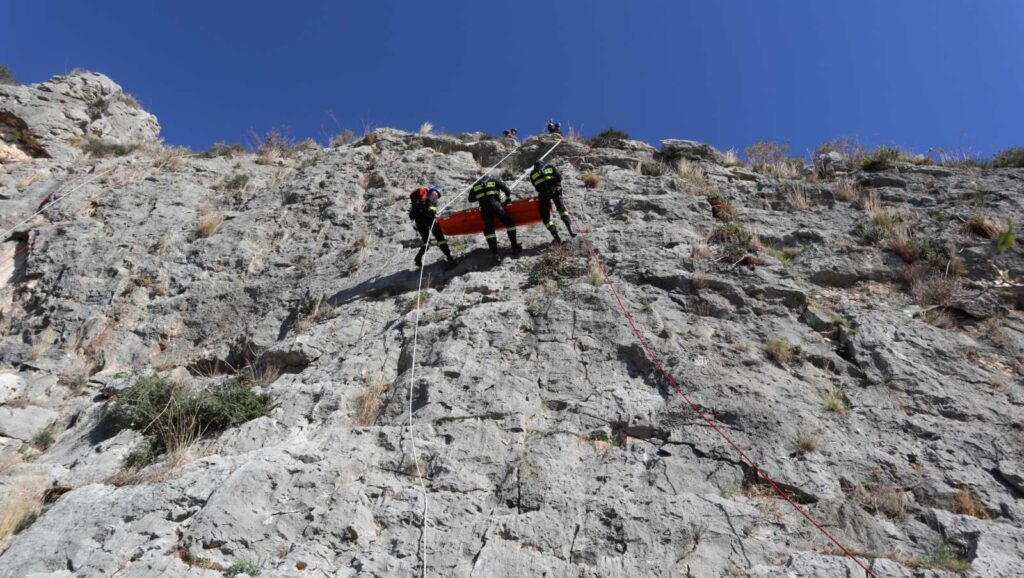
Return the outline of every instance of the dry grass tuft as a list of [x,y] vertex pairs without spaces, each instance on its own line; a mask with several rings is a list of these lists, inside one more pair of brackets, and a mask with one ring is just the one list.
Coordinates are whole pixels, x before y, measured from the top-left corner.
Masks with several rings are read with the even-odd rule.
[[675,165],[676,174],[681,178],[686,181],[696,185],[703,185],[705,182],[705,173],[698,163],[684,158],[677,161]]
[[597,188],[601,182],[601,178],[598,174],[587,172],[589,173],[585,173],[580,177],[586,188],[593,189]]
[[4,545],[10,537],[28,527],[37,517],[43,506],[43,500],[47,485],[46,479],[39,477],[22,477],[13,480],[13,486],[0,513],[0,548]]
[[419,135],[428,135],[432,134],[434,129],[434,125],[428,121],[424,121],[421,125],[419,129]]
[[691,258],[695,260],[702,260],[707,258],[710,254],[710,246],[704,239],[696,239],[692,241],[691,248]]
[[875,475],[872,480],[861,484],[856,484],[844,489],[863,507],[870,512],[879,513],[891,519],[901,518],[905,513],[906,505],[904,493],[900,487],[890,482],[880,481]]
[[736,153],[735,149],[730,149],[723,153],[723,158],[722,162],[724,166],[729,167],[740,166],[743,164]]
[[916,304],[923,306],[949,307],[963,301],[967,297],[960,278],[942,276],[933,274],[913,281],[910,286],[910,293]]
[[956,327],[956,323],[952,316],[942,309],[934,309],[925,313],[922,317],[923,321],[931,325],[941,329],[952,329]]
[[806,188],[802,182],[791,182],[784,185],[783,195],[788,205],[795,210],[805,210],[810,209],[812,205],[807,195]]
[[805,454],[814,452],[818,450],[820,446],[820,436],[816,433],[803,431],[798,434],[793,443],[794,451],[799,454]]
[[836,181],[834,191],[835,197],[840,200],[848,202],[855,200],[857,196],[857,190],[855,182],[848,177],[842,177]]
[[718,219],[724,222],[731,222],[736,218],[737,212],[730,199],[713,192],[707,195],[707,200],[711,206],[713,216]]
[[845,415],[848,411],[845,394],[840,389],[830,385],[826,390],[825,395],[825,408],[838,415]]
[[201,214],[196,232],[199,238],[208,238],[215,234],[221,227],[225,219],[224,214],[214,211]]
[[356,399],[356,412],[354,418],[354,422],[356,426],[365,427],[371,425],[376,419],[384,403],[383,398],[384,394],[393,386],[378,376],[373,378],[367,379],[367,389]]
[[984,216],[979,215],[975,215],[963,225],[963,233],[977,235],[987,239],[995,239],[999,232],[998,228],[987,220]]
[[921,257],[921,246],[914,237],[909,223],[899,223],[892,228],[886,243],[886,248],[899,256],[908,263],[913,263]]
[[790,159],[785,160],[771,165],[769,169],[769,173],[780,179],[795,179],[800,177],[800,166]]
[[47,175],[45,173],[35,172],[22,179],[16,184],[16,188],[21,191],[30,186],[34,183],[39,181],[45,179]]
[[966,515],[985,520],[991,519],[987,511],[971,493],[966,490],[961,490],[954,496],[952,504],[951,511],[958,514]]
[[777,337],[772,337],[764,347],[765,353],[774,361],[780,365],[786,365],[794,359],[795,355],[794,348],[786,341]]
[[50,348],[56,339],[57,335],[56,331],[52,327],[46,327],[35,339],[29,355],[30,359],[34,361],[40,359]]
[[589,266],[588,279],[591,285],[598,287],[605,285],[607,283],[607,279],[601,267],[596,261],[592,261]]

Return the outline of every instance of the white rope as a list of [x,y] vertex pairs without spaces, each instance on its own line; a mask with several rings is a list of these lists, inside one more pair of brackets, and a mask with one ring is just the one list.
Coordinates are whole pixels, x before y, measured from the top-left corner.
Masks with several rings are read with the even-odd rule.
[[[426,547],[428,532],[428,493],[424,482],[413,430],[413,392],[418,353],[418,327],[420,315],[422,288],[425,266],[425,261],[421,260],[416,296],[414,320],[413,346],[408,391],[408,427],[412,453],[423,498],[423,507],[421,531],[420,557],[421,561],[421,577],[425,578],[427,565],[426,552]],[[519,144],[466,187],[465,193],[492,172],[513,154],[521,148],[522,144]],[[436,225],[436,217],[451,205],[461,195],[452,195],[438,210],[428,230],[427,240],[424,244],[429,246],[429,240]]]
[[12,233],[20,227],[33,219],[44,211],[54,206],[101,175],[106,175],[112,171],[117,167],[112,167],[101,173],[96,173],[89,178],[81,182],[59,197],[45,204],[34,213],[25,219],[16,224],[6,231],[0,236],[0,240],[5,239]]

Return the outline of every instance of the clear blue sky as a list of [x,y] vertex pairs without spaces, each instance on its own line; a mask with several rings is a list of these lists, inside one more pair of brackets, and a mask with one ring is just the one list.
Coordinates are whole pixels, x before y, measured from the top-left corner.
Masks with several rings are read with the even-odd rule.
[[1024,144],[1024,3],[1019,0],[879,0],[845,1],[749,0],[399,1],[331,2],[320,0],[222,2],[218,1],[100,2],[36,0],[4,3],[0,56],[23,82],[37,82],[78,66],[110,75],[160,118],[166,142],[204,148],[214,141],[244,141],[250,128],[260,132],[283,126],[292,137],[324,139],[344,128],[388,126],[414,130],[425,120],[451,132],[479,130],[495,133],[515,125],[521,134],[539,132],[549,115],[590,135],[612,125],[650,143],[667,137],[688,138],[738,150],[759,139],[787,141],[796,155],[838,135],[856,135],[866,144],[897,144],[916,150],[970,148],[985,154]]

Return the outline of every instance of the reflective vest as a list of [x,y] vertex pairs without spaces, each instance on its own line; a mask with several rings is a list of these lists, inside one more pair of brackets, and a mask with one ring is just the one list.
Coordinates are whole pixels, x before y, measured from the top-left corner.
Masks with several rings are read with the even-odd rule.
[[480,201],[489,196],[499,196],[501,192],[497,182],[493,180],[488,180],[475,184],[471,190],[474,201]]
[[540,171],[533,170],[530,175],[531,181],[534,187],[538,187],[545,183],[556,181],[555,170],[551,165],[545,167]]

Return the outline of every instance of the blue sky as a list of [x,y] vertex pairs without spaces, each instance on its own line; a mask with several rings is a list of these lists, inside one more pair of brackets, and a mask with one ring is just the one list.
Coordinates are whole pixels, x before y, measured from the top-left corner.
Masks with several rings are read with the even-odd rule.
[[388,126],[414,130],[425,120],[451,132],[478,130],[494,133],[515,125],[521,134],[539,132],[549,116],[591,135],[611,125],[651,143],[668,137],[697,139],[727,150],[762,139],[788,142],[796,155],[837,136],[852,134],[867,144],[896,144],[915,150],[970,148],[986,155],[1024,142],[1024,3],[1017,0],[864,0],[860,1],[654,0],[495,1],[477,0],[330,2],[324,0],[217,2],[41,1],[5,3],[0,56],[22,82],[37,82],[78,66],[105,73],[121,84],[161,120],[165,141],[203,149],[215,141],[245,141],[248,132],[284,128],[292,137],[323,140],[345,128]]

